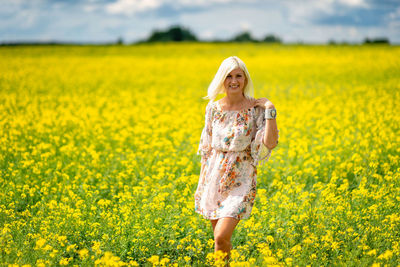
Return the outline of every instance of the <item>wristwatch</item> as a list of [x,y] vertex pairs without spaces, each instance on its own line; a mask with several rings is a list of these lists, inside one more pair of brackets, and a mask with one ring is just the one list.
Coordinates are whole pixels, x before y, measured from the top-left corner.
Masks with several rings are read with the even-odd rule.
[[274,108],[268,108],[270,109],[265,109],[265,118],[268,119],[275,119],[277,115],[276,109]]

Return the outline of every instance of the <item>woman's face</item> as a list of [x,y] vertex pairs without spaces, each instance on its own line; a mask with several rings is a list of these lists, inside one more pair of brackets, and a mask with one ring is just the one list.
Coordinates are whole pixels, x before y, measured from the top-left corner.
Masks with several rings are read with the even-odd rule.
[[235,68],[237,69],[232,70],[227,76],[224,82],[225,91],[228,93],[243,93],[243,91],[247,83],[245,74],[244,73],[240,68]]

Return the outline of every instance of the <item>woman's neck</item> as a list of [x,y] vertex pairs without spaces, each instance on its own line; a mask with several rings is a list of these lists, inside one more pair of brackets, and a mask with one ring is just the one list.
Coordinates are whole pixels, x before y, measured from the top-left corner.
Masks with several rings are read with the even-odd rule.
[[243,105],[241,103],[246,100],[244,94],[239,95],[239,94],[237,95],[226,95],[226,97],[224,99],[225,104],[231,107]]

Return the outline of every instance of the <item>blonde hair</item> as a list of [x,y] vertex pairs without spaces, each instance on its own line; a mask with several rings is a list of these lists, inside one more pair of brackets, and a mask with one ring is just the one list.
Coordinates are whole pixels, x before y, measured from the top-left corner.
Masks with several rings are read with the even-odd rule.
[[214,78],[210,84],[208,88],[208,95],[203,98],[205,99],[209,99],[212,103],[219,94],[223,94],[225,92],[224,87],[224,82],[228,74],[234,69],[239,68],[243,71],[246,77],[247,84],[244,88],[244,96],[249,99],[253,98],[254,94],[254,90],[252,81],[249,73],[244,62],[239,58],[235,56],[232,56],[225,59],[221,64]]

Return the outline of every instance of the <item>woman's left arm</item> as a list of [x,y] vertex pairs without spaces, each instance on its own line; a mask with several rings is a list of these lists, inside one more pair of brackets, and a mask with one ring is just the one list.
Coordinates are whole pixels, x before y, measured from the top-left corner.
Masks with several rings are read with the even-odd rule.
[[[277,146],[278,142],[278,130],[277,125],[276,118],[274,119],[266,119],[265,127],[265,131],[264,135],[263,142],[266,147],[271,150],[275,148]],[[260,106],[265,108],[266,109],[275,108],[272,102],[265,98],[260,98],[256,100],[256,106]]]

